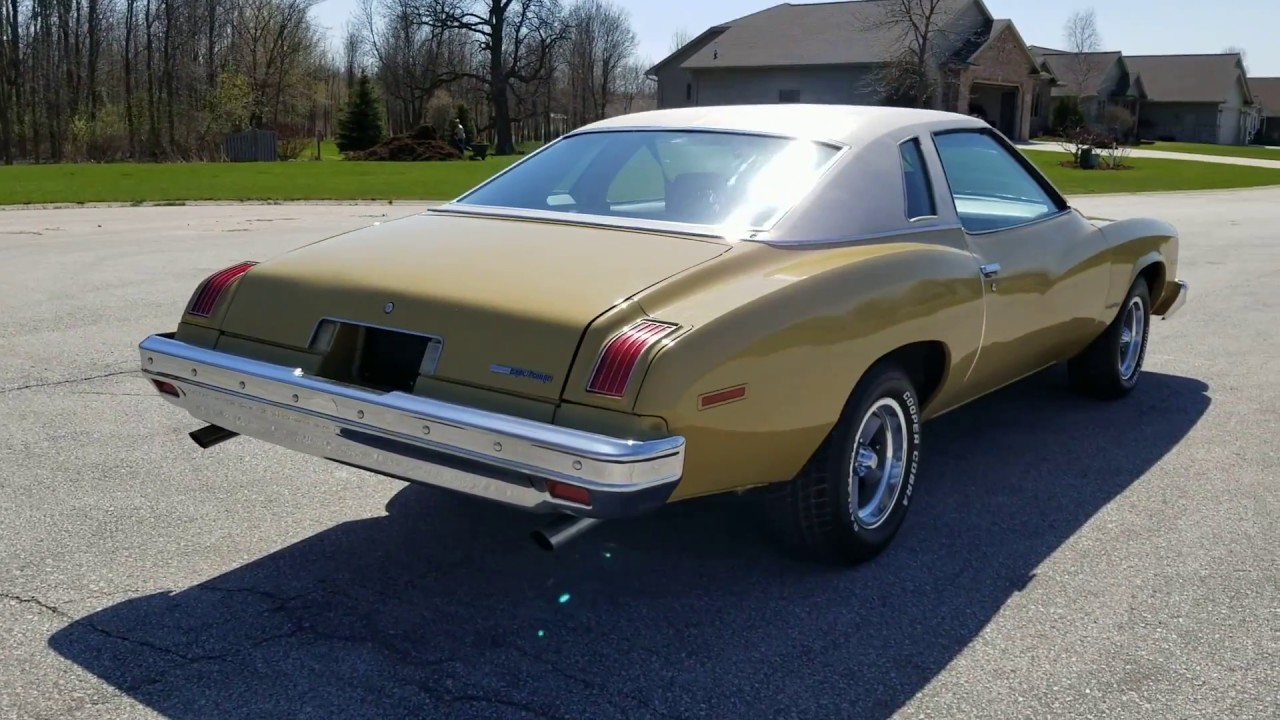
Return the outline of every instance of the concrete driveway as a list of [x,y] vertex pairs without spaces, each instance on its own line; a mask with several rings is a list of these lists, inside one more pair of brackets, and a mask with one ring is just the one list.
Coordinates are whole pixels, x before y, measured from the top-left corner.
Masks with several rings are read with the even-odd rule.
[[1280,462],[1276,440],[1280,393],[1270,376],[1280,352],[1280,189],[1237,192],[1082,199],[1083,210],[1112,218],[1151,213],[1173,221],[1184,232],[1182,273],[1194,290],[1181,316],[1153,326],[1147,376],[1136,395],[1118,404],[1095,404],[1069,395],[1060,369],[1047,372],[931,424],[929,458],[910,518],[893,549],[870,567],[836,572],[788,561],[763,536],[749,501],[731,498],[691,502],[645,519],[605,525],[558,554],[545,554],[527,541],[529,518],[292,454],[241,438],[202,453],[183,434],[196,426],[132,375],[139,338],[171,327],[195,283],[212,271],[244,258],[264,258],[328,234],[417,211],[403,206],[161,207],[0,212],[0,418],[0,539],[0,718],[230,717],[604,718],[1223,718],[1272,718],[1280,693]]

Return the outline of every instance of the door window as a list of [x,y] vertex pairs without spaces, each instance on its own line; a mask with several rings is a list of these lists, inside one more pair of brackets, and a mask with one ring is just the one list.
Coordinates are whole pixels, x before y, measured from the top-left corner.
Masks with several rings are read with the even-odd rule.
[[1064,210],[1058,203],[1006,148],[985,132],[966,132],[939,133],[934,139],[962,226],[969,232],[985,232],[1009,228],[1044,218]]

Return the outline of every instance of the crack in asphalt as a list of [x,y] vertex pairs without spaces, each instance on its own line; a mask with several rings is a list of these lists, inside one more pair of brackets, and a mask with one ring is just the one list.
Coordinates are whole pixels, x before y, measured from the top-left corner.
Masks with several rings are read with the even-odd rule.
[[106,373],[62,380],[33,383],[26,385],[0,389],[0,394],[6,394],[25,390],[38,389],[72,384],[132,374],[137,374],[137,370],[130,369],[110,372]]
[[[356,597],[348,592],[321,587],[286,596],[252,587],[204,585],[186,591],[247,595],[267,601],[262,614],[282,613],[288,627],[225,650],[207,654],[192,654],[102,626],[87,618],[78,618],[62,607],[32,594],[19,594],[0,591],[0,598],[16,604],[32,606],[108,639],[128,644],[160,654],[170,660],[163,669],[147,678],[118,688],[125,696],[135,696],[149,688],[166,682],[176,673],[204,663],[227,663],[235,665],[238,658],[277,641],[308,637],[323,641],[368,646],[384,654],[403,668],[413,671],[413,677],[405,678],[406,683],[433,701],[448,705],[467,704],[491,705],[519,711],[544,720],[559,720],[565,717],[517,700],[466,692],[449,692],[418,673],[460,662],[458,657],[428,658],[415,654],[412,648],[403,648],[375,637],[339,634],[319,629],[305,619],[305,606],[307,600],[327,594],[354,601]],[[564,678],[589,688],[599,688],[598,682],[575,673],[523,647],[509,645],[514,652],[553,671]],[[629,693],[621,693],[624,703],[605,702],[626,713],[626,705],[633,703],[663,718],[683,720],[681,716],[665,712],[644,699]]]
[[[519,646],[512,646],[513,651],[533,661],[541,664],[563,677],[582,684],[588,687],[598,687],[598,682],[578,675],[566,669],[554,662]],[[614,691],[621,696],[651,711],[659,716],[673,720],[686,720],[683,716],[671,714],[662,710],[646,700],[629,693]],[[625,706],[617,709],[626,711]],[[615,707],[619,707],[611,703]]]

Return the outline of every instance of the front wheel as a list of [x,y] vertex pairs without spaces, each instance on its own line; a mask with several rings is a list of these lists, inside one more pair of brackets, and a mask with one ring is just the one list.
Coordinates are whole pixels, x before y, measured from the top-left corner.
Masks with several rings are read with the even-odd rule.
[[906,516],[918,470],[921,445],[920,403],[912,382],[902,370],[891,364],[873,367],[854,390],[838,423],[796,478],[775,488],[770,502],[776,526],[789,544],[812,555],[831,556],[853,565],[873,559],[889,546]]
[[1149,289],[1144,278],[1139,277],[1133,284],[1122,305],[1119,313],[1108,328],[1082,352],[1068,362],[1069,381],[1076,391],[1099,399],[1117,399],[1130,393],[1136,386],[1142,371],[1148,343],[1151,305]]

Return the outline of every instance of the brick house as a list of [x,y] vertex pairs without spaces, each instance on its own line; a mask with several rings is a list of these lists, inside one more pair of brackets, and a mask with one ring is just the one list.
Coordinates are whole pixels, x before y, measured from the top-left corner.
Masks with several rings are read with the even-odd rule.
[[[893,22],[888,14],[892,0],[848,0],[809,4],[781,4],[710,28],[651,68],[647,74],[657,80],[658,108],[765,103],[826,103],[876,105],[892,103],[886,92],[883,72],[905,48],[903,24]],[[928,104],[935,108],[983,116],[1012,140],[1029,139],[1037,90],[1049,87],[1051,76],[1044,72],[1010,20],[994,18],[981,0],[943,0],[935,17],[928,73],[933,91]]]

